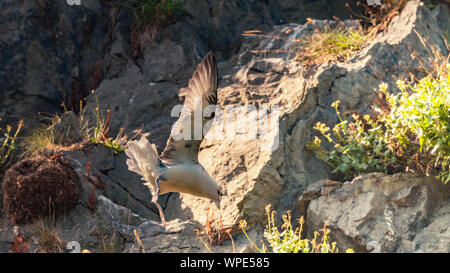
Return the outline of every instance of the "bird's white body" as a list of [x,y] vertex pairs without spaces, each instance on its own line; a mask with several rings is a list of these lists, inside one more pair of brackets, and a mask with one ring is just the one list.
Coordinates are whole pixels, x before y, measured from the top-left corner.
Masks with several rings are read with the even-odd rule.
[[203,168],[200,164],[175,164],[160,171],[160,194],[171,192],[177,192],[186,193],[215,200],[220,197],[219,187],[216,183]]
[[[190,134],[191,138],[178,139],[174,134],[181,134],[195,122],[195,111],[203,111],[206,106],[217,104],[217,82],[218,74],[216,61],[211,51],[197,67],[187,87],[180,92],[180,96],[184,97],[183,111],[174,126],[178,130],[172,131],[162,155],[158,156],[155,144],[151,144],[144,136],[139,140],[128,142],[126,152],[128,158],[126,162],[130,170],[141,175],[145,185],[149,187],[153,196],[152,201],[158,208],[163,223],[165,223],[163,211],[157,201],[159,195],[171,192],[180,192],[210,199],[216,202],[220,209],[220,196],[223,195],[217,183],[210,176],[200,164],[198,160],[198,153],[201,142]],[[210,119],[204,116],[201,120],[202,126]]]
[[[155,145],[150,143],[144,136],[140,140],[130,141],[126,152],[128,158],[126,162],[130,170],[135,172],[142,176],[144,183],[151,189],[152,193],[160,195],[170,192],[178,192],[191,194],[196,196],[203,197],[219,202],[221,193],[218,185],[204,169],[201,165],[192,162],[163,164],[157,154]],[[158,187],[156,182],[158,178]]]

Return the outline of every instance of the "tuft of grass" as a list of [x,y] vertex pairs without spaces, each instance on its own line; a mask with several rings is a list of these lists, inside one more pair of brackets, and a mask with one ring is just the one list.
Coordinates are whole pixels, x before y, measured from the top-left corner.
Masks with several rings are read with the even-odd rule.
[[48,117],[44,117],[42,122],[34,129],[33,129],[29,135],[24,137],[22,144],[25,151],[22,155],[24,157],[28,157],[41,154],[42,155],[48,150],[73,150],[80,149],[89,141],[92,143],[101,144],[113,150],[115,155],[124,152],[127,141],[131,139],[134,139],[141,135],[145,135],[141,129],[131,131],[131,136],[124,133],[124,128],[120,128],[119,133],[113,138],[108,135],[110,127],[111,112],[108,108],[106,115],[106,117],[100,109],[98,98],[96,98],[97,102],[96,108],[91,110],[96,121],[90,123],[90,122],[86,117],[86,110],[83,108],[82,101],[80,101],[80,112],[78,116],[81,133],[84,139],[80,143],[76,143],[69,146],[60,145],[65,136],[55,135],[53,128],[60,118],[58,114]]
[[100,248],[103,254],[104,253],[121,253],[122,247],[121,240],[119,236],[115,233],[111,234],[113,235],[102,235],[101,238],[101,244]]
[[329,26],[326,26],[321,29],[317,27],[315,33],[309,35],[305,35],[299,43],[296,59],[298,61],[305,65],[311,65],[337,61],[341,62],[345,60],[361,49],[368,39],[368,37],[360,26],[359,28],[352,27],[348,27],[342,25],[333,28]]
[[3,173],[8,167],[12,162],[17,151],[16,140],[20,131],[23,126],[23,119],[18,124],[14,132],[12,125],[7,125],[5,131],[0,127],[0,133],[3,135],[0,135],[0,179]]
[[53,127],[60,117],[57,115],[45,117],[41,123],[26,136],[24,138],[21,145],[23,146],[24,150],[23,157],[29,157],[40,154],[43,154],[45,150],[49,149],[53,149],[54,147],[58,146],[57,139],[62,139],[55,136],[54,132],[49,128]]
[[443,34],[444,41],[446,45],[447,50],[449,50],[450,52],[450,30],[447,29]]
[[[337,253],[338,249],[335,242],[329,242],[329,235],[330,231],[327,227],[328,223],[324,223],[324,227],[318,231],[315,231],[313,239],[302,238],[303,226],[305,222],[303,216],[298,220],[299,226],[294,229],[291,220],[291,215],[289,211],[282,216],[283,224],[280,229],[275,224],[275,218],[276,212],[270,209],[271,205],[267,205],[265,208],[268,222],[264,231],[264,237],[270,246],[268,248],[263,241],[262,244],[262,248],[258,247],[251,239],[245,231],[247,224],[245,220],[240,220],[240,228],[255,249],[262,253],[272,252],[275,253]],[[347,249],[346,253],[353,253],[353,249]]]
[[[56,114],[45,117],[43,117],[41,123],[37,125],[37,127],[31,130],[29,134],[24,137],[21,144],[24,150],[21,156],[26,158],[38,155],[45,155],[46,151],[57,150],[63,151],[64,150],[74,150],[82,148],[82,143],[77,143],[70,145],[63,145],[62,143],[66,136],[64,133],[60,134],[55,133],[53,129],[54,125],[61,119],[60,115]],[[80,118],[80,127],[82,122]],[[85,130],[83,127],[81,131]]]
[[[322,28],[316,28],[313,34],[303,36],[299,42],[296,59],[306,66],[331,62],[343,62],[360,50],[368,41],[376,37],[377,34],[387,29],[394,17],[398,15],[405,5],[407,0],[387,0],[378,6],[371,6],[366,4],[361,1],[357,1],[357,6],[362,6],[365,11],[361,14],[354,12],[347,2],[346,6],[351,13],[351,17],[355,16],[360,27],[347,27],[341,22],[335,27],[326,26]],[[312,23],[312,19],[308,18],[308,22]],[[334,18],[339,21],[339,18]]]

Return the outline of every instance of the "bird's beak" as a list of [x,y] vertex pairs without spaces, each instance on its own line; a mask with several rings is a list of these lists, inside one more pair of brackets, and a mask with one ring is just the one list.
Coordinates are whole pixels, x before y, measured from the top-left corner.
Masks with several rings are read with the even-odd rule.
[[220,198],[219,196],[216,200],[216,205],[219,210],[220,210]]

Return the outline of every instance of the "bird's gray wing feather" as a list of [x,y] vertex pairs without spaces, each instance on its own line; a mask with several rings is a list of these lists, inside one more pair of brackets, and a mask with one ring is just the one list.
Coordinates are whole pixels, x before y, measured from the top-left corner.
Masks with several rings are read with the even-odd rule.
[[[165,163],[189,162],[198,163],[198,152],[200,144],[203,139],[203,126],[212,117],[203,117],[203,111],[207,105],[217,105],[217,76],[218,78],[217,65],[213,53],[209,52],[195,70],[192,77],[189,82],[188,87],[180,90],[179,96],[184,99],[184,105],[180,117],[174,125],[166,146],[160,158]],[[194,127],[194,111],[199,111],[201,116],[201,127]],[[201,134],[194,135],[194,128],[200,128],[202,132]],[[190,133],[186,130],[189,123],[191,128]]]

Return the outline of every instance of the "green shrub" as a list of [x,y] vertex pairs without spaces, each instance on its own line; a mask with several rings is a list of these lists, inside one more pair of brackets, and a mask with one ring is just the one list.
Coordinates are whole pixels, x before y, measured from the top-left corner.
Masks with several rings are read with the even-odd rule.
[[[330,231],[327,227],[327,223],[325,223],[323,228],[319,231],[314,231],[314,237],[312,240],[302,238],[303,224],[305,223],[302,216],[298,221],[300,226],[294,229],[291,222],[291,216],[289,210],[286,215],[282,215],[283,223],[281,227],[281,232],[275,225],[275,216],[276,212],[270,210],[270,205],[266,205],[266,212],[268,223],[264,231],[264,237],[267,241],[270,248],[267,248],[263,241],[261,249],[252,241],[246,232],[245,229],[247,225],[244,219],[240,221],[240,227],[249,241],[255,249],[262,253],[270,252],[277,253],[337,253],[338,249],[335,242],[330,243],[328,235],[329,235]],[[347,249],[347,253],[355,252],[351,249]]]
[[339,110],[339,100],[332,105],[335,109],[340,122],[332,129],[333,133],[332,137],[328,126],[319,122],[314,128],[330,143],[334,144],[334,150],[329,151],[321,146],[321,139],[315,137],[313,142],[308,143],[307,147],[313,151],[333,168],[333,172],[343,175],[343,179],[350,179],[359,174],[380,171],[387,173],[412,170],[428,175],[436,170],[438,179],[445,183],[450,180],[450,90],[448,65],[446,71],[435,77],[429,76],[422,79],[417,84],[409,85],[401,81],[397,81],[397,86],[401,91],[396,94],[390,93],[386,84],[380,84],[380,90],[385,99],[373,107],[374,116],[353,114],[351,122],[342,117]]

